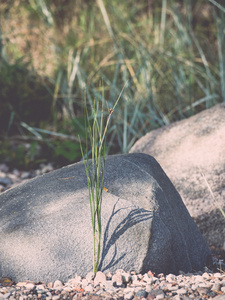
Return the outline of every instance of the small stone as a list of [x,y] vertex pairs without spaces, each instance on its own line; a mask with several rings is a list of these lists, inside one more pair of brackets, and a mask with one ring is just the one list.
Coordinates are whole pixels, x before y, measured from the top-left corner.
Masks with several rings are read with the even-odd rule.
[[35,171],[35,175],[38,176],[42,175],[41,169],[40,171],[39,169]]
[[132,293],[134,293],[135,289],[135,287],[126,287],[128,288],[124,288],[123,292],[125,293],[123,294],[127,294],[131,292]]
[[130,292],[124,295],[124,299],[129,300],[133,299],[133,297],[134,297],[132,292]]
[[136,275],[137,274],[135,270],[131,270],[130,273],[132,275]]
[[209,273],[206,272],[202,274],[202,277],[205,279],[209,279],[210,277]]
[[12,180],[7,176],[5,177],[0,177],[0,184],[4,186],[6,186],[12,184]]
[[30,177],[30,173],[28,172],[22,172],[21,177],[21,179],[28,179]]
[[47,285],[48,288],[51,289],[53,288],[53,283],[51,282],[50,281]]
[[21,287],[26,286],[26,282],[19,282],[15,285],[18,287]]
[[92,285],[86,285],[88,286],[84,287],[85,292],[93,293],[94,291],[94,289]]
[[42,171],[41,169],[42,174],[49,172],[53,170],[53,166],[49,163],[49,164],[42,166]]
[[[91,298],[91,300],[101,300],[100,296],[97,295],[93,295]],[[81,299],[81,298],[80,297],[80,299]]]
[[125,273],[122,273],[123,282],[125,283],[129,283],[131,280],[131,275],[127,272],[123,272]]
[[96,273],[96,275],[94,281],[94,283],[95,285],[100,283],[104,283],[106,280],[106,276],[103,272],[99,271]]
[[141,289],[142,290],[138,290],[135,294],[135,296],[140,297],[146,298],[147,294],[147,292],[145,290]]
[[72,280],[77,283],[81,283],[81,278],[82,280],[81,276],[80,276],[76,274],[75,278]]
[[138,276],[136,274],[132,274],[131,277],[131,279],[134,284],[140,282],[138,280]]
[[7,294],[6,292],[3,296],[3,299],[8,299],[10,297],[11,293],[9,291]]
[[94,272],[90,272],[86,275],[85,279],[86,278],[89,283],[91,281],[94,280],[95,274]]
[[81,283],[83,287],[88,285],[89,283],[87,279],[85,278],[81,280]]
[[56,300],[60,299],[60,295],[54,295],[53,297],[52,295],[52,300]]
[[36,286],[37,288],[37,290],[45,290],[45,288],[43,284],[40,284]]
[[14,169],[12,172],[12,175],[16,176],[13,178],[18,177],[20,176],[20,173],[18,169]]
[[[164,298],[164,294],[163,290],[159,289],[152,289],[152,290],[148,292],[147,300],[148,299],[155,299],[157,296],[162,295]],[[152,297],[154,298],[151,298]]]
[[187,292],[185,288],[181,288],[175,291],[177,292],[175,293],[180,294],[186,294]]
[[217,296],[212,299],[214,300],[224,300],[224,295],[217,295]]
[[51,292],[48,291],[46,294],[46,296],[51,298],[52,296]]
[[204,287],[199,287],[198,286],[197,291],[200,295],[206,295],[208,293],[209,289]]
[[170,291],[177,291],[179,289],[178,285],[168,284],[167,286],[167,290]]
[[167,275],[166,276],[166,281],[171,282],[176,280],[176,276],[173,274],[169,274]]
[[111,280],[107,280],[104,284],[104,289],[111,293],[113,293],[118,290],[118,288],[113,286],[113,284]]
[[26,289],[30,290],[34,288],[36,286],[32,283],[27,283],[26,285]]
[[68,293],[70,293],[72,290],[72,288],[68,286],[67,286],[63,288],[63,292],[64,291]]
[[138,274],[138,279],[141,280],[143,279],[143,275],[142,274]]
[[155,282],[157,278],[149,275],[148,274],[144,274],[143,279],[143,281],[147,283],[147,284],[151,284]]
[[221,288],[221,284],[219,283],[214,283],[214,284],[211,289],[212,291],[216,292],[220,292]]
[[108,272],[106,275],[107,280],[111,280],[112,279],[112,275],[111,272]]
[[9,167],[4,163],[2,164],[0,164],[0,171],[4,173],[10,172],[9,171]]
[[63,287],[63,285],[61,281],[57,280],[54,282],[53,288],[56,289],[62,289]]
[[202,276],[198,275],[194,276],[195,283],[196,282],[200,282],[204,281],[204,278]]
[[182,300],[180,296],[178,295],[176,295],[171,299],[176,300]]
[[122,269],[117,269],[115,272],[115,274],[122,274],[126,272]]
[[124,286],[123,282],[123,278],[121,274],[119,273],[117,273],[113,275],[112,278],[113,286],[116,287],[122,287]]

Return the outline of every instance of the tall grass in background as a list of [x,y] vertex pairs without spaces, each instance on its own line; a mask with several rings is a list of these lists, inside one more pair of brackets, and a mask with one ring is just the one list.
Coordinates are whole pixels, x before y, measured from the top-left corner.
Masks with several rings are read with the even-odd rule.
[[[30,0],[28,6],[19,5],[20,14],[25,11],[28,19],[33,16],[42,33],[46,31],[45,42],[41,46],[39,53],[30,46],[29,54],[37,71],[48,76],[54,84],[55,88],[51,91],[53,100],[52,109],[54,116],[54,121],[48,133],[49,136],[63,133],[72,136],[74,131],[85,130],[82,113],[83,90],[86,94],[87,102],[90,106],[93,98],[102,100],[100,81],[104,87],[105,95],[109,106],[113,107],[113,101],[128,79],[132,79],[123,94],[117,108],[118,112],[115,116],[108,131],[107,153],[128,152],[136,140],[151,130],[170,123],[190,116],[225,100],[225,43],[224,39],[225,23],[225,15],[224,6],[213,0],[207,1],[156,1],[134,1],[130,0],[123,2],[116,0],[112,2],[99,0],[95,2],[85,1],[71,1],[63,4],[59,1],[37,0]],[[6,29],[7,19],[2,24],[4,48],[4,53],[8,53],[8,59],[13,61],[15,54],[15,45],[22,52],[22,48]],[[11,11],[12,16],[16,9],[12,6]],[[72,120],[69,126],[67,120]],[[35,131],[41,133],[37,127]],[[44,58],[40,53],[45,53]]]

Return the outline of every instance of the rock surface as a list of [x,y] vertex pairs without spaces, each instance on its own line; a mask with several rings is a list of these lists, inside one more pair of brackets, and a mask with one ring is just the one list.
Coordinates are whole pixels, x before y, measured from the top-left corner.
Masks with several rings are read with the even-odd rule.
[[[151,270],[157,273],[176,273],[180,270],[186,272],[201,269],[210,257],[210,252],[196,225],[193,221],[175,188],[154,158],[144,154],[129,154],[127,155],[109,156],[106,160],[104,185],[109,191],[103,193],[102,222],[103,241],[100,268],[103,272],[114,271],[118,269],[131,270],[141,273]],[[92,270],[92,230],[90,218],[89,202],[86,175],[83,163],[77,163],[35,178],[28,181],[0,194],[0,277],[8,276],[17,282],[29,279],[36,282],[60,280],[64,282],[73,277],[77,273],[83,277]]]
[[[222,246],[225,248],[225,219],[217,207],[218,204],[225,212],[225,103],[215,106],[196,115],[187,119],[180,121],[150,132],[136,142],[130,152],[133,153],[142,152],[154,156],[160,164],[180,194],[189,212],[196,222],[199,228],[209,245]],[[205,180],[205,178],[213,192],[217,204],[213,199]]]

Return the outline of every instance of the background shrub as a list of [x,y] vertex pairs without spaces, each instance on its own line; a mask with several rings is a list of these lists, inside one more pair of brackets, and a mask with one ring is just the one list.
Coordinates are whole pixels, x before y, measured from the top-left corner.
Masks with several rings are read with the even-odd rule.
[[45,160],[60,161],[64,164],[79,160],[77,138],[79,131],[84,132],[83,113],[84,98],[86,98],[90,109],[94,99],[106,100],[108,108],[112,107],[126,81],[130,79],[129,84],[123,94],[108,130],[107,153],[127,153],[136,140],[151,130],[190,116],[225,100],[225,40],[224,36],[225,24],[225,9],[223,1],[182,0],[142,1],[129,0],[124,2],[119,0],[111,1],[98,0],[94,1],[20,0],[18,1],[1,1],[0,6],[0,74],[0,132],[2,139],[18,133],[31,143],[36,140],[38,147],[49,149],[44,152],[51,154]]

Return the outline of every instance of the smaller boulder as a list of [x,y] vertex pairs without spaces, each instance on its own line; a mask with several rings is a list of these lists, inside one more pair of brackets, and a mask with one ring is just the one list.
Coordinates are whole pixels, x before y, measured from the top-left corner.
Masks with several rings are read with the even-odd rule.
[[[196,115],[184,120],[179,121],[150,132],[137,141],[130,151],[130,153],[145,153],[155,157],[167,174],[180,194],[190,214],[196,222],[199,228],[209,245],[220,246],[225,246],[225,219],[218,208],[219,207],[225,211],[225,108],[225,103],[222,103],[201,112]],[[214,200],[207,185],[205,179],[213,192]]]

